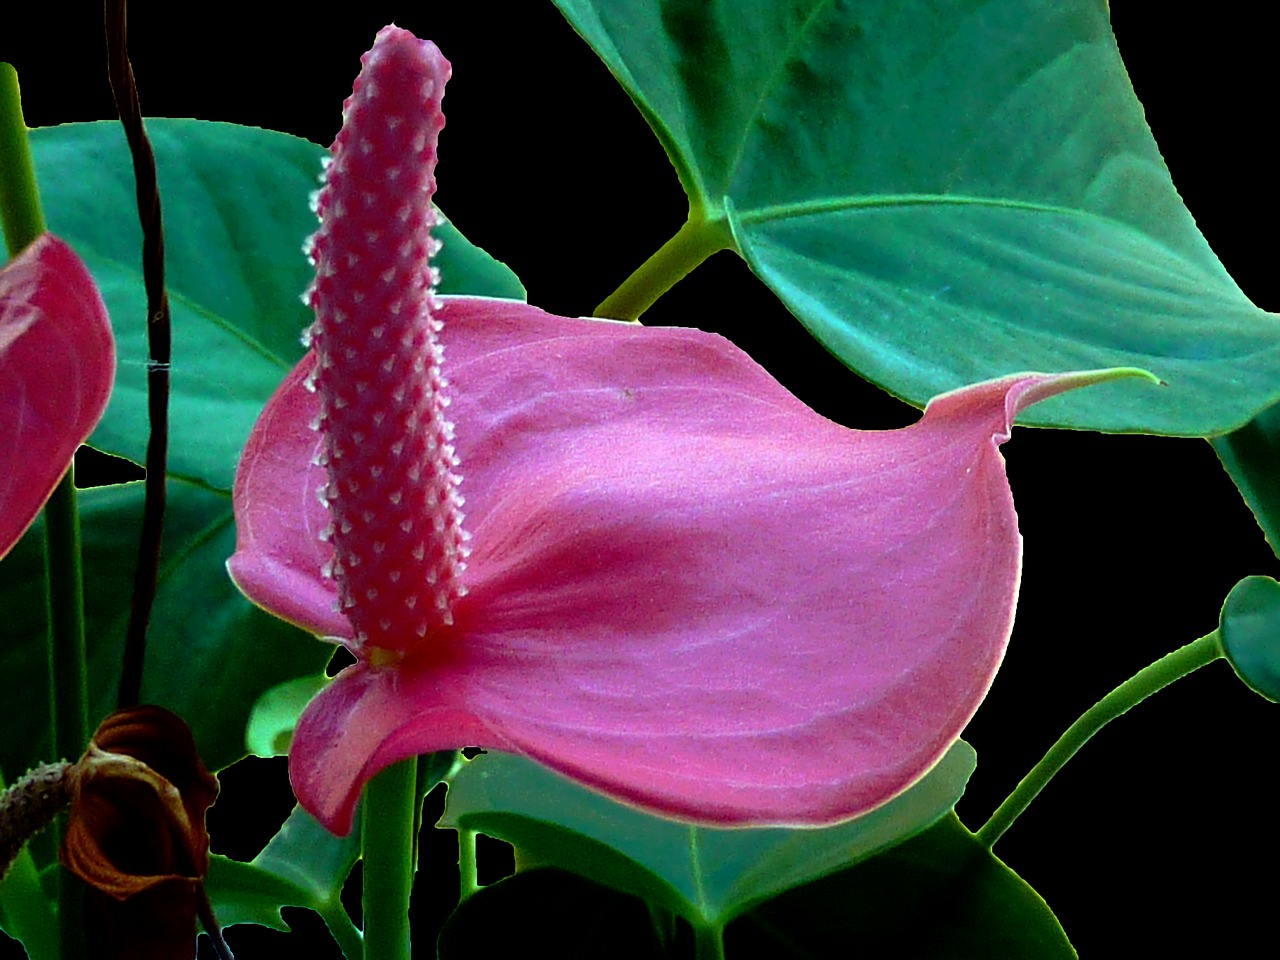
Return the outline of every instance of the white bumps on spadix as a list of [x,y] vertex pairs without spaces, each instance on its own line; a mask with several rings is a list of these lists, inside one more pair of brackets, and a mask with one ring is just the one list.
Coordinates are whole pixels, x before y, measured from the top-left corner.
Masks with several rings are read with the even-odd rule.
[[320,537],[333,543],[334,556],[324,572],[337,582],[340,608],[351,622],[357,646],[405,651],[440,626],[452,624],[453,604],[466,592],[461,579],[468,551],[452,425],[443,415],[448,402],[434,291],[437,276],[429,261],[440,245],[429,233],[437,218],[432,207],[437,138],[444,121],[440,103],[451,68],[436,46],[392,25],[381,30],[344,105],[343,121],[314,206],[322,225],[305,248],[316,266],[316,279],[306,298],[317,316],[307,335],[317,356],[313,385],[321,406],[313,424],[324,436],[318,459],[329,477],[316,493],[333,518]]

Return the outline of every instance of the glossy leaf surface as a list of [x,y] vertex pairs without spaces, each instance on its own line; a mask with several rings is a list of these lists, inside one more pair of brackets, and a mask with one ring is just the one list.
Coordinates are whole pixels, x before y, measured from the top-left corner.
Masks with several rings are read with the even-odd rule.
[[1223,649],[1228,660],[1242,681],[1262,696],[1272,701],[1280,701],[1280,584],[1269,577],[1251,576],[1239,582],[1228,595],[1221,614],[1220,633]]
[[[244,732],[251,706],[261,692],[290,677],[321,672],[332,651],[304,633],[262,613],[244,599],[225,575],[225,559],[235,544],[227,497],[180,481],[170,481],[162,560],[142,692],[143,701],[162,705],[183,716],[191,727],[202,755],[211,769],[221,768],[245,754]],[[80,503],[85,569],[94,572],[85,582],[90,687],[90,720],[95,723],[115,708],[116,686],[126,624],[143,498],[142,483],[81,491]],[[0,646],[0,669],[11,685],[0,709],[0,718],[12,729],[25,729],[47,712],[44,604],[29,602],[43,591],[44,563],[39,522],[0,567],[0,603],[8,611],[4,644]],[[48,755],[48,742],[36,736],[3,738],[0,760],[6,770],[22,770]]]
[[[253,419],[302,350],[298,339],[309,318],[298,298],[310,274],[300,246],[317,224],[307,205],[324,150],[292,136],[226,124],[151,119],[147,125],[155,147],[165,201],[169,289],[174,321],[174,393],[170,458],[171,477],[159,595],[151,626],[143,698],[178,712],[189,722],[210,768],[218,769],[245,754],[244,730],[251,705],[264,690],[287,679],[320,673],[333,650],[253,608],[227,580],[224,565],[234,541],[229,491],[235,465]],[[146,443],[144,297],[131,166],[123,139],[114,123],[87,123],[31,131],[31,141],[47,217],[82,253],[114,318],[121,368],[116,391],[92,442],[111,453],[142,461]],[[141,485],[83,493],[82,507],[88,619],[93,723],[112,710],[142,513]],[[11,613],[0,654],[0,667],[13,683],[0,715],[14,729],[47,714],[44,607],[28,598],[42,595],[43,560],[38,530],[25,537],[0,567],[0,600]],[[517,297],[523,292],[513,274],[448,226],[443,229],[442,288]],[[48,751],[36,738],[8,738],[0,746],[4,770],[24,770]]]
[[485,833],[512,843],[520,850],[522,861],[566,869],[626,893],[636,894],[701,926],[721,926],[756,903],[865,859],[934,823],[955,805],[976,763],[972,748],[959,741],[922,781],[879,809],[848,822],[823,829],[717,829],[663,819],[617,803],[517,756],[490,753],[464,765],[451,781],[442,826]]
[[[323,149],[299,138],[255,128],[187,120],[149,120],[165,207],[167,278],[173,325],[170,473],[222,490],[230,490],[239,452],[260,408],[302,352],[299,337],[311,318],[299,299],[311,276],[301,245],[317,226],[306,199],[316,186]],[[145,307],[131,169],[126,147],[114,123],[69,124],[32,131],[31,144],[50,227],[76,245],[98,283],[115,323],[120,361],[119,383],[92,443],[102,450],[141,462],[145,453]],[[512,273],[447,227],[438,233],[445,245],[438,259],[444,291],[522,298],[523,289]]]
[[1127,365],[1149,368],[1171,385],[1159,396],[1124,383],[1058,399],[1026,414],[1030,424],[1204,436],[1238,427],[1280,396],[1280,323],[1248,302],[1209,248],[1174,189],[1116,50],[1104,4],[1095,0],[1008,0],[978,4],[852,4],[810,0],[679,3],[666,0],[557,0],[557,5],[624,86],[660,138],[690,199],[691,231],[708,245],[734,248],[828,349],[870,380],[918,406],[945,389],[1023,369],[1055,370]]

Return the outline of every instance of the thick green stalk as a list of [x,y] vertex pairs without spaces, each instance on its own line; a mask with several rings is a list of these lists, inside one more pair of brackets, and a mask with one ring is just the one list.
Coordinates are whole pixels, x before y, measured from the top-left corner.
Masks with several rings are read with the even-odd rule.
[[9,63],[0,63],[0,217],[9,255],[15,256],[45,230],[21,107],[20,90],[16,71]]
[[413,833],[417,767],[416,757],[393,765],[377,775],[365,787],[362,807],[364,960],[411,960],[408,908],[413,881]]
[[989,850],[1054,776],[1089,739],[1108,723],[1154,693],[1223,656],[1219,633],[1216,631],[1168,654],[1139,672],[1107,695],[1072,724],[975,835]]
[[[82,570],[77,499],[73,479],[73,468],[69,468],[45,506],[47,607],[49,630],[48,655],[54,755],[77,759],[88,739],[86,654]],[[21,251],[45,229],[22,112],[17,75],[9,64],[0,65],[0,213],[10,254]],[[86,955],[82,917],[83,889],[72,877],[62,874],[59,886],[59,921],[63,960],[76,960]]]
[[46,567],[49,632],[49,660],[55,755],[73,761],[83,752],[88,739],[86,647],[83,602],[83,578],[77,496],[73,481],[73,465],[67,471],[45,506]]
[[724,226],[704,220],[690,220],[593,311],[596,317],[635,321],[669,289],[711,255],[730,246],[732,242]]

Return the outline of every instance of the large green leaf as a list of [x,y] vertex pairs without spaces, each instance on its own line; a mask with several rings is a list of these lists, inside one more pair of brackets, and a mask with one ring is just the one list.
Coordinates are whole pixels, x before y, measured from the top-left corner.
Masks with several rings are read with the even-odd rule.
[[643,813],[571,782],[526,759],[505,754],[488,754],[470,762],[452,777],[441,826],[482,833],[508,841],[519,849],[522,861],[566,869],[623,892],[634,894],[703,928],[717,929],[758,902],[864,859],[926,828],[954,807],[976,763],[972,748],[960,741],[922,781],[891,802],[865,816],[826,829],[717,829],[684,824]]
[[[291,677],[321,673],[333,648],[257,609],[241,596],[225,573],[225,560],[233,549],[235,533],[227,496],[185,482],[170,481],[161,570],[150,628],[142,700],[171,708],[189,722],[205,762],[217,770],[245,754],[245,730],[252,704],[263,691]],[[85,570],[85,598],[90,668],[90,720],[93,725],[114,708],[143,503],[141,483],[83,491],[80,502]],[[0,565],[0,605],[6,612],[5,643],[0,646],[0,670],[7,686],[0,707],[0,722],[9,730],[29,729],[40,734],[0,739],[0,762],[5,770],[20,772],[36,762],[50,759],[47,733],[37,719],[48,715],[43,588],[43,524],[39,522]]]
[[1228,434],[1213,438],[1211,442],[1220,460],[1254,514],[1268,542],[1276,553],[1280,556],[1280,403],[1265,410],[1244,426]]
[[727,956],[827,957],[856,952],[858,956],[919,960],[1074,960],[1076,954],[1051,910],[1031,887],[977,841],[952,813],[927,831],[862,864],[771,900],[743,918],[727,932]]
[[[302,350],[298,337],[308,318],[299,296],[309,279],[301,244],[316,225],[306,201],[320,167],[321,148],[288,135],[227,124],[150,120],[164,204],[174,347],[169,499],[159,590],[152,618],[142,696],[177,711],[190,724],[206,763],[216,770],[245,754],[244,729],[252,705],[265,690],[287,679],[319,674],[333,649],[252,607],[232,586],[223,567],[235,544],[229,490],[240,451],[256,415]],[[106,451],[142,461],[147,440],[145,306],[131,168],[123,137],[114,123],[86,123],[32,131],[32,145],[49,226],[75,247],[92,271],[111,312],[120,362],[113,400],[92,441]],[[91,722],[113,709],[142,511],[140,485],[85,492],[82,503],[91,688]],[[32,719],[47,716],[42,535],[37,525],[0,565],[0,597],[7,619],[0,661],[7,687],[0,718],[10,729],[43,728]],[[513,274],[448,226],[439,260],[446,292],[518,297],[524,292]],[[47,757],[48,741],[35,736],[5,738],[0,744],[2,769],[17,774]]]
[[[256,128],[190,120],[150,120],[147,127],[155,149],[166,227],[167,282],[173,325],[170,473],[229,491],[240,450],[260,409],[285,373],[303,355],[299,338],[310,317],[300,298],[312,272],[300,247],[317,226],[308,204],[325,150],[302,139]],[[49,228],[69,242],[88,265],[107,303],[117,339],[119,369],[111,403],[91,442],[102,450],[142,462],[146,443],[146,312],[132,171],[125,141],[116,123],[69,124],[32,131],[31,143]],[[523,298],[523,289],[513,274],[448,226],[437,232],[445,244],[436,261],[442,273],[441,292]]]
[[[733,922],[725,933],[723,955],[733,960],[793,958],[797,960],[850,956],[907,960],[1072,960],[1077,956],[1057,920],[1039,895],[977,841],[952,813],[926,831],[852,867],[789,890],[751,909]],[[558,870],[534,868],[484,888],[460,905],[442,932],[438,946],[441,958],[535,953],[547,946],[562,958],[613,955],[617,943],[624,957],[690,956],[661,926],[648,921],[639,905],[602,886],[595,886]]]
[[1170,383],[1166,391],[1123,382],[1049,401],[1026,416],[1026,423],[1197,436],[1230,431],[1280,397],[1280,324],[1248,301],[1213,254],[1177,195],[1127,78],[1101,0],[969,0],[899,4],[791,0],[555,0],[564,14],[625,87],[661,140],[690,199],[690,219],[683,241],[695,249],[734,248],[827,348],[864,376],[918,406],[940,391],[1016,371],[1125,366],[1148,368]]

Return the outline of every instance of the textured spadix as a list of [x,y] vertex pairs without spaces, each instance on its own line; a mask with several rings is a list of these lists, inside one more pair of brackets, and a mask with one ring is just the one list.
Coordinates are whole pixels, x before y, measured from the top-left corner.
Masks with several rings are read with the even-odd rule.
[[87,438],[103,414],[111,391],[115,369],[114,344],[106,309],[87,269],[72,250],[58,238],[45,233],[0,270],[0,557],[4,556],[27,529],[67,469],[78,446]]
[[[515,302],[445,297],[441,312],[473,549],[452,623],[390,664],[361,657],[310,704],[294,736],[290,774],[302,804],[333,831],[346,832],[361,785],[383,766],[417,753],[472,744],[519,752],[619,797],[670,815],[717,823],[824,823],[856,815],[889,799],[918,779],[957,737],[987,691],[1010,634],[1020,567],[1020,537],[999,447],[1019,410],[1043,397],[1117,374],[1019,375],[938,397],[916,426],[892,432],[854,432],[813,414],[730,342],[699,331],[561,318]],[[239,541],[230,571],[251,600],[313,632],[349,641],[353,628],[337,609],[334,584],[322,575],[332,550],[315,536],[330,520],[311,492],[326,476],[313,462],[321,444],[310,426],[318,399],[303,387],[315,360],[309,354],[268,404],[247,445],[234,490]]]
[[356,643],[397,652],[422,639],[438,625],[452,622],[452,602],[465,591],[460,581],[467,553],[451,424],[445,417],[446,398],[430,261],[438,244],[429,234],[437,219],[431,204],[438,132],[445,122],[439,106],[451,68],[435,46],[393,25],[380,31],[344,108],[344,117],[315,207],[322,225],[309,243],[317,277],[307,297],[317,317],[308,334],[317,359],[311,383],[321,401],[313,424],[325,440],[317,458],[328,474],[315,490],[333,516],[321,535],[336,546],[328,571],[338,585],[340,607],[354,625]]

